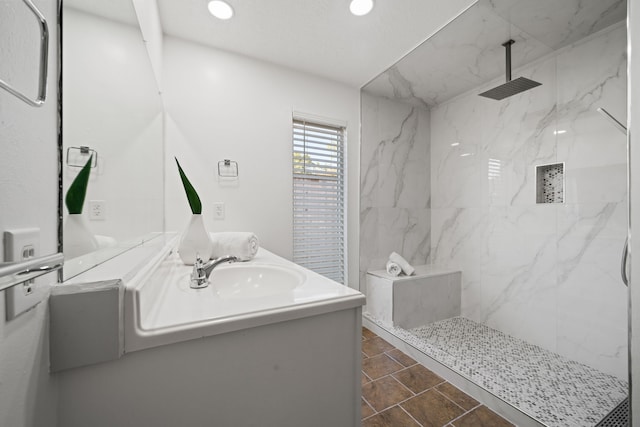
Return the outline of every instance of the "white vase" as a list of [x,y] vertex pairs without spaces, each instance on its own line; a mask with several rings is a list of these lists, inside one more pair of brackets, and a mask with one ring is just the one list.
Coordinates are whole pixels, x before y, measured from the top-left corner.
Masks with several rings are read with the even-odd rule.
[[64,254],[66,259],[71,259],[94,251],[99,248],[98,242],[93,234],[90,230],[85,216],[81,214],[69,214],[65,220],[63,242]]
[[203,261],[208,261],[214,248],[208,232],[204,224],[202,215],[198,214],[193,214],[187,226],[182,235],[178,248],[178,253],[183,263],[187,265],[194,265],[197,253]]

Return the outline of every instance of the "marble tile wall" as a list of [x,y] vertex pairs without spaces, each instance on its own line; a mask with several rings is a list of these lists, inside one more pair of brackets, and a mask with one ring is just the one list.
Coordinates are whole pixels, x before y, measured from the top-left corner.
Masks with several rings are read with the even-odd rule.
[[[621,378],[626,378],[627,305],[626,290],[620,279],[620,256],[626,234],[627,212],[625,137],[595,110],[602,106],[624,123],[626,119],[626,32],[623,24],[617,24],[518,70],[516,74],[541,82],[542,86],[501,101],[494,101],[476,95],[500,82],[496,81],[431,108],[430,116],[431,136],[431,262],[443,266],[463,271],[462,315]],[[536,204],[535,165],[565,162],[564,204]]]
[[[542,86],[499,102],[477,96],[480,92],[503,82],[497,80],[428,109],[414,102],[400,102],[364,92],[362,98],[360,283],[365,284],[365,271],[382,269],[390,251],[398,252],[415,264],[430,263],[462,271],[462,315],[620,378],[626,378],[627,290],[619,278],[620,256],[626,234],[627,210],[625,137],[596,110],[601,106],[624,123],[626,119],[626,30],[621,22],[513,71],[515,76],[523,76],[542,82]],[[536,166],[564,162],[564,203],[536,204]]]
[[430,134],[428,110],[379,97],[363,94],[361,110],[362,118],[360,221],[361,238],[360,251],[360,283],[364,291],[366,271],[383,269],[390,253],[396,251],[413,264],[426,264],[431,249],[430,234],[430,178],[430,151],[429,142]]

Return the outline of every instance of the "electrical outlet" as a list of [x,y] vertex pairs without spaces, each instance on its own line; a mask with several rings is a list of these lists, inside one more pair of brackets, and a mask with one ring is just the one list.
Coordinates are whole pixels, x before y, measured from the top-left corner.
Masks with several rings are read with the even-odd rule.
[[106,202],[103,200],[90,200],[89,203],[89,220],[97,220],[101,221],[106,220]]
[[214,220],[224,220],[225,216],[225,206],[224,202],[217,202],[213,204],[214,212]]
[[[43,300],[46,294],[46,286],[42,283],[42,279],[33,279],[15,286],[6,290],[6,319],[11,320],[20,314],[29,310],[35,306]],[[40,253],[39,241],[40,242],[40,228],[26,228],[22,229],[7,230],[4,234],[4,247],[5,261],[10,262],[17,262],[38,256]]]

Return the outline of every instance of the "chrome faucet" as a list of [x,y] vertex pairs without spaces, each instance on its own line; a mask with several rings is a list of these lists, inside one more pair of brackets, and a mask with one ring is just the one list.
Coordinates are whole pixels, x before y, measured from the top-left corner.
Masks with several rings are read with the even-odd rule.
[[219,265],[226,262],[232,263],[240,260],[237,257],[230,255],[223,256],[204,263],[198,253],[191,275],[190,287],[196,289],[206,288],[209,284],[209,277],[212,271]]

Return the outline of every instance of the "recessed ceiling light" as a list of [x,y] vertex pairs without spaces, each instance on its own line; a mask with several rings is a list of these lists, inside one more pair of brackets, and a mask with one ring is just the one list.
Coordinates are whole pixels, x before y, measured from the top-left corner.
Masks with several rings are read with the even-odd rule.
[[373,6],[373,0],[352,0],[350,4],[350,9],[351,13],[357,16],[362,16],[368,14],[372,10]]
[[229,4],[224,1],[218,0],[214,0],[209,2],[208,7],[210,13],[217,18],[224,20],[228,20],[233,16],[234,12],[232,8]]

